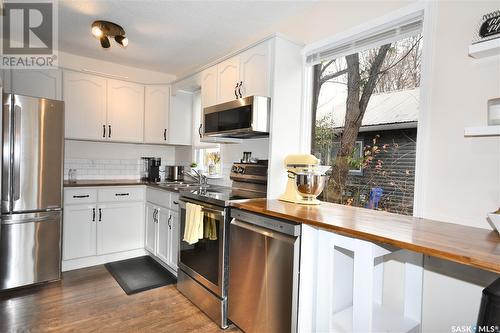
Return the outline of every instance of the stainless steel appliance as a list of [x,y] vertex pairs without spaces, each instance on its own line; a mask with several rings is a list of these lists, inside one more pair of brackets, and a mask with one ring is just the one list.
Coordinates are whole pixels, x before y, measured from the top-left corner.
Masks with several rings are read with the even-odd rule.
[[300,237],[301,229],[300,225],[285,221],[270,218],[240,210],[232,209],[231,213],[229,257],[228,317],[230,321],[247,333],[258,333],[263,332],[270,333],[297,332],[298,290]]
[[179,166],[173,165],[175,166],[165,166],[165,179],[168,181],[180,181],[184,180],[184,168],[183,166]]
[[[245,169],[243,165],[237,166],[233,164],[233,169],[240,173],[232,172],[233,188],[211,186],[207,188],[200,188],[180,192],[180,248],[178,262],[179,267],[177,288],[182,293],[203,311],[222,328],[227,328],[227,301],[229,229],[229,201],[237,199],[266,197],[265,184],[267,180],[267,163],[260,164],[260,176],[249,170],[248,178],[245,174]],[[182,241],[186,224],[186,202],[194,203],[201,206],[204,220],[204,227],[208,224],[215,226],[217,238],[207,236],[192,245]]]
[[204,108],[203,113],[203,122],[204,136],[213,137],[240,138],[252,138],[265,136],[269,136],[269,121],[271,102],[269,97],[259,96],[249,96],[213,106]]
[[160,170],[159,170],[161,163],[161,158],[157,157],[142,157],[143,166],[142,169],[141,180],[151,182],[159,182],[160,180]]
[[2,94],[2,127],[3,131],[1,184],[2,206],[0,237],[0,290],[13,288],[36,283],[60,279],[61,247],[62,193],[64,137],[64,102],[10,94]]

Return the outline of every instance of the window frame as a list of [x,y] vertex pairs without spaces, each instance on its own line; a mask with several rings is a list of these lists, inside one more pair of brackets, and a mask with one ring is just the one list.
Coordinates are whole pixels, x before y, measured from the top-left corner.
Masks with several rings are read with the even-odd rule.
[[306,64],[306,52],[316,48],[319,49],[350,38],[354,40],[361,34],[365,34],[375,30],[379,30],[381,26],[390,25],[406,17],[410,17],[419,14],[423,16],[423,22],[422,35],[425,42],[425,46],[422,51],[419,117],[417,128],[417,138],[414,195],[413,216],[423,217],[424,199],[426,189],[424,179],[425,152],[430,143],[426,139],[429,126],[430,99],[433,86],[431,80],[433,68],[433,51],[435,47],[435,34],[437,22],[437,4],[431,1],[414,3],[383,16],[372,20],[320,41],[306,45],[303,50],[303,80],[304,84],[302,103],[301,151],[311,153],[313,129],[315,122],[312,110],[312,103],[314,75],[313,67]]

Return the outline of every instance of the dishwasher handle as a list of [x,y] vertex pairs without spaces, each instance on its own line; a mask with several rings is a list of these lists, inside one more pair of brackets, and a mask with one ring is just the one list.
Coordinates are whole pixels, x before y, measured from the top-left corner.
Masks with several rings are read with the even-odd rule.
[[264,216],[237,209],[231,209],[231,218],[233,218],[233,221],[240,221],[256,226],[260,227],[268,231],[266,232],[274,231],[291,236],[299,237],[301,233],[301,225],[297,223],[271,218]]
[[235,226],[254,232],[263,236],[267,237],[288,243],[293,244],[298,237],[285,234],[271,230],[255,225],[235,219],[232,219],[231,226]]

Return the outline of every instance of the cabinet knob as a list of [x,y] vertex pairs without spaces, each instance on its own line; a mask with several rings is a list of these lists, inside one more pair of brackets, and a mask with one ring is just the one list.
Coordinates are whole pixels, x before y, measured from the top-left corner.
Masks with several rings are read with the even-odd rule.
[[239,98],[242,98],[241,88],[243,83],[241,80],[238,87],[238,90]]
[[238,95],[237,90],[239,86],[239,84],[237,81],[235,88],[234,87],[234,92],[236,99],[238,99]]

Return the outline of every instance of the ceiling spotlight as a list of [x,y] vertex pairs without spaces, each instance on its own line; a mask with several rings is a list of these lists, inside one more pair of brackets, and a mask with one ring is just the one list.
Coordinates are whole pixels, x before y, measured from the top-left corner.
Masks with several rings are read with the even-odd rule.
[[122,47],[126,47],[128,44],[128,40],[125,36],[125,32],[123,28],[119,25],[112,22],[99,20],[92,23],[91,27],[91,31],[94,36],[99,39],[102,47],[105,48],[109,48],[110,44],[109,37],[114,38],[116,42],[120,44]]
[[118,35],[114,37],[116,42],[122,46],[123,47],[127,47],[128,43],[128,39],[125,37],[121,35]]
[[104,48],[109,48],[110,46],[110,42],[108,37],[104,36],[103,35],[100,39],[101,46]]

